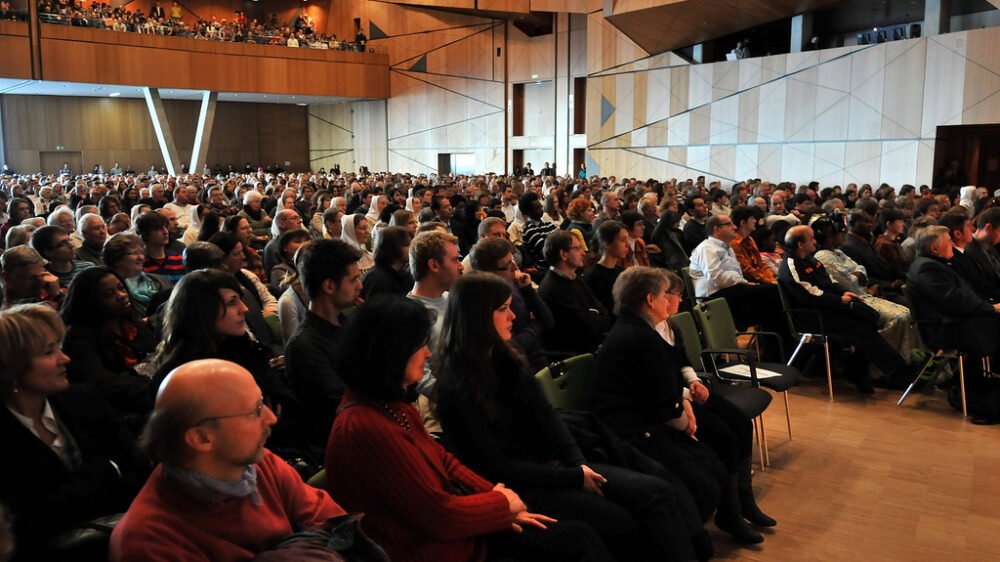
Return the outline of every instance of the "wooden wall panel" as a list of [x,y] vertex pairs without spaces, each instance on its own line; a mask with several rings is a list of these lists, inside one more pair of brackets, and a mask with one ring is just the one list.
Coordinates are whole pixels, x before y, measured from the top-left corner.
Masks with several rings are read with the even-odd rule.
[[28,22],[18,22],[0,21],[0,77],[6,78],[31,79],[30,42],[28,35]]
[[531,11],[530,0],[476,0],[476,7],[480,10],[485,10],[502,12],[521,13],[527,13]]
[[48,80],[239,92],[378,98],[388,97],[388,57],[383,54],[364,53],[216,42],[42,24],[42,42],[43,79]]
[[[162,158],[143,99],[121,99],[8,95],[3,97],[4,140],[11,165],[18,170],[38,170],[39,152],[56,150],[61,145],[67,151],[80,151],[87,169],[99,162],[107,168],[116,161],[144,170],[154,163],[160,165]],[[308,170],[309,152],[306,107],[292,105],[219,102],[208,157],[209,165],[273,164],[278,163],[291,170]],[[165,108],[182,161],[189,162],[197,121],[198,101],[164,100]]]

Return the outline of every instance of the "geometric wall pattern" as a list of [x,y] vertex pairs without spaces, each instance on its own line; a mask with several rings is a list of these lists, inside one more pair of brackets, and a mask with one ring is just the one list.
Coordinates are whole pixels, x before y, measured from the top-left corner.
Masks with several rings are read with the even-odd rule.
[[353,104],[310,105],[308,109],[309,124],[310,168],[315,171],[321,168],[332,169],[336,163],[344,172],[356,169],[354,151],[355,145],[352,109]]
[[387,136],[388,168],[395,172],[437,172],[438,153],[471,153],[475,155],[477,170],[502,170],[504,163],[504,52],[498,57],[495,50],[503,45],[504,21],[495,19],[378,2],[368,2],[368,15],[372,27],[377,28],[384,37],[368,41],[371,47],[390,56],[390,97],[387,103]]
[[595,13],[588,20],[587,144],[589,173],[625,177],[687,178],[703,175],[728,183],[757,177],[771,181],[820,182],[825,186],[852,183],[929,184],[933,175],[933,147],[937,125],[1000,123],[1000,28],[990,28],[868,46],[857,46],[698,65],[691,65],[670,53],[650,57]]

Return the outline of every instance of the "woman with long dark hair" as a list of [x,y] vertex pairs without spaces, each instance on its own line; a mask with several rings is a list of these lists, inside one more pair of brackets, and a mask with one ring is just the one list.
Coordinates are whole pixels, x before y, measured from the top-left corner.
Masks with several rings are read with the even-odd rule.
[[711,557],[711,543],[701,526],[694,503],[682,484],[616,467],[587,462],[566,426],[544,396],[528,370],[527,360],[511,346],[513,319],[510,284],[492,273],[475,272],[461,277],[450,292],[442,336],[436,386],[437,412],[446,436],[460,460],[488,479],[505,482],[537,509],[557,518],[582,520],[596,529],[621,560],[688,560]]
[[414,281],[408,270],[409,245],[413,237],[405,227],[391,226],[383,228],[374,252],[374,266],[363,279],[362,298],[367,300],[376,295],[385,293],[405,296],[412,289]]
[[261,255],[253,246],[255,239],[252,228],[246,217],[238,214],[226,218],[223,224],[222,232],[234,234],[241,244],[246,262],[244,268],[257,276],[258,280],[265,283],[269,280],[267,274],[264,270]]
[[[366,512],[365,528],[395,561],[472,562],[498,556],[505,559],[602,561],[611,559],[596,533],[587,525],[572,521],[560,522],[528,511],[518,494],[502,484],[492,484],[461,464],[427,433],[406,389],[422,379],[424,363],[431,355],[427,345],[431,322],[423,305],[400,296],[381,296],[364,305],[347,321],[340,335],[335,369],[348,386],[326,447],[327,490],[346,508]],[[394,333],[392,346],[371,334]],[[515,536],[511,529],[524,532]]]
[[[125,281],[118,273],[108,267],[100,266],[82,270],[70,285],[60,313],[67,328],[62,350],[71,358],[67,373],[71,382],[90,383],[120,414],[141,418],[152,409],[149,375],[137,372],[155,348],[156,343],[152,329],[132,304],[132,299]],[[143,419],[135,427],[140,427]]]

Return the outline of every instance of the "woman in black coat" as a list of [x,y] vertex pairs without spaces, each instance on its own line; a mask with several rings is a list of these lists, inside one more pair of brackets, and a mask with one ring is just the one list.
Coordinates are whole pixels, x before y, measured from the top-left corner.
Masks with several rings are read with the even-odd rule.
[[150,467],[134,447],[134,438],[126,431],[105,401],[90,389],[82,386],[70,387],[67,375],[68,358],[60,349],[65,327],[56,312],[44,304],[17,305],[0,313],[0,396],[4,407],[0,408],[0,450],[4,450],[4,459],[0,466],[0,502],[6,505],[13,518],[17,550],[15,559],[36,560],[56,559],[60,555],[48,551],[53,537],[74,526],[88,520],[125,511],[149,474]]
[[717,507],[715,524],[742,543],[760,543],[763,539],[743,518],[758,526],[768,527],[777,524],[757,508],[750,483],[751,423],[724,400],[717,400],[699,381],[688,363],[683,348],[666,321],[676,312],[683,295],[683,284],[677,275],[661,269],[635,266],[621,274],[615,284],[614,295],[619,318],[605,340],[597,359],[598,373],[590,395],[591,409],[621,437],[664,465],[687,484],[705,518]]
[[492,481],[502,481],[523,497],[534,508],[554,517],[581,520],[591,525],[622,560],[689,560],[711,557],[711,544],[699,522],[695,505],[682,484],[608,465],[590,463],[584,457],[567,428],[541,392],[522,355],[510,345],[514,315],[510,310],[512,285],[492,273],[475,272],[464,276],[452,287],[442,334],[436,393],[437,410],[446,438],[462,462]]
[[140,374],[136,369],[141,369],[147,357],[155,348],[156,342],[147,321],[139,316],[123,278],[113,270],[104,266],[85,269],[78,274],[70,285],[61,314],[67,328],[62,350],[72,359],[67,369],[71,382],[91,384],[104,397],[119,414],[134,419],[138,422],[133,429],[139,429],[152,407],[149,374]]

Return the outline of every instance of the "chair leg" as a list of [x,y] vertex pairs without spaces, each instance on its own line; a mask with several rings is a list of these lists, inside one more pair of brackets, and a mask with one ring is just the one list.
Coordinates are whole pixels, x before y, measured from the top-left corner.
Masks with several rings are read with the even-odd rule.
[[809,336],[804,334],[801,337],[795,349],[787,362],[787,366],[791,366],[797,357],[802,348],[807,341]]
[[759,425],[760,416],[752,419],[753,435],[757,443],[760,461],[760,467],[761,471],[765,471],[765,461],[762,440],[762,433],[760,430]]
[[959,355],[959,376],[960,388],[962,400],[962,404],[963,418],[968,418],[967,410],[966,395],[965,383],[964,374],[964,361],[960,352]]
[[829,399],[831,402],[834,401],[832,381],[832,374],[830,358],[829,351],[829,345],[828,341],[823,341],[824,349],[829,393]]
[[789,440],[792,441],[792,432],[790,420],[789,407],[788,396],[788,392],[786,389],[783,393],[785,407],[787,427],[788,429]]
[[930,364],[935,359],[943,355],[943,350],[939,350],[932,356],[925,357],[924,363],[917,375],[904,392],[897,403],[897,406],[901,406]]
[[764,425],[764,418],[763,413],[759,416],[760,434],[763,442],[764,460],[764,464],[770,467],[769,452]]

